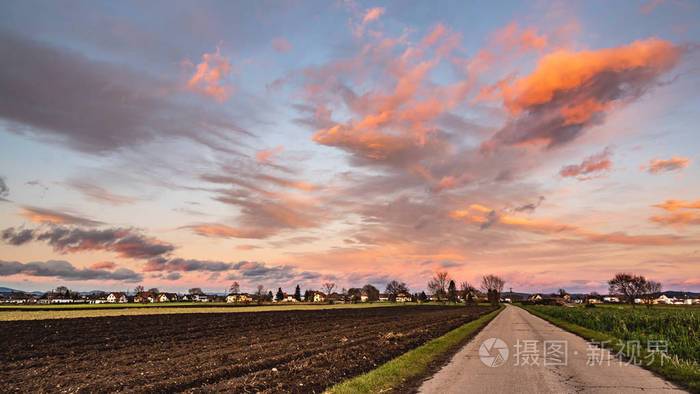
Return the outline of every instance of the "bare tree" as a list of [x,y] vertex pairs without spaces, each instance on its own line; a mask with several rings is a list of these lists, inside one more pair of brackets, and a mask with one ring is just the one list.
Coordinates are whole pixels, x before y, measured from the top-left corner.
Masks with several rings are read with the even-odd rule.
[[446,271],[437,272],[428,283],[428,288],[433,294],[437,296],[438,300],[444,300],[447,294],[446,291],[448,285],[451,279]]
[[157,288],[151,288],[147,291],[154,294],[156,294],[160,293],[159,289]]
[[460,283],[460,292],[464,299],[466,303],[467,304],[471,304],[473,303],[477,293],[476,288],[469,283],[465,281],[464,281]]
[[608,281],[610,295],[613,294],[624,297],[625,301],[633,305],[634,305],[635,299],[640,298],[646,293],[648,293],[647,289],[648,283],[644,276],[627,273],[617,273],[612,279]]
[[409,290],[405,282],[399,282],[395,280],[391,280],[387,285],[385,290],[389,295],[391,302],[395,302],[397,295],[401,293],[409,293]]
[[258,285],[256,291],[254,295],[255,295],[256,300],[258,303],[262,303],[264,300],[266,296],[266,290],[263,285]]
[[481,288],[486,291],[489,302],[493,305],[498,305],[500,298],[500,294],[502,291],[505,281],[501,278],[495,275],[490,275],[482,276]]
[[231,285],[229,291],[230,293],[235,294],[239,294],[240,292],[240,286],[238,282],[236,281],[234,281]]
[[134,289],[134,293],[138,295],[140,293],[144,292],[144,287],[141,285],[136,285]]
[[201,288],[190,288],[188,291],[189,294],[192,295],[204,295],[204,293]]
[[648,308],[652,305],[654,300],[661,291],[662,287],[661,283],[652,280],[648,280],[645,285],[641,297],[642,301]]
[[323,288],[328,296],[330,295],[332,291],[335,287],[335,283],[329,282],[325,282],[327,283],[324,283],[322,288]]

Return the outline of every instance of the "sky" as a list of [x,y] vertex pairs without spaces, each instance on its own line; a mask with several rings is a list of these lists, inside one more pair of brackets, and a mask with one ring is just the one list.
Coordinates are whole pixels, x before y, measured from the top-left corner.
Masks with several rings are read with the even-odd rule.
[[563,288],[571,292],[607,291],[606,281],[618,272],[633,272],[661,282],[665,290],[700,291],[700,95],[700,4],[681,0],[557,2],[463,2],[249,1],[54,2],[2,1],[0,13],[0,286],[44,291],[63,284],[74,290],[129,290],[138,285],[182,292],[193,286],[221,293],[237,280],[243,289],[319,289],[327,281],[341,289],[398,280],[419,292],[436,271],[447,271],[455,281],[478,284],[482,275],[499,274],[513,291],[548,292]]

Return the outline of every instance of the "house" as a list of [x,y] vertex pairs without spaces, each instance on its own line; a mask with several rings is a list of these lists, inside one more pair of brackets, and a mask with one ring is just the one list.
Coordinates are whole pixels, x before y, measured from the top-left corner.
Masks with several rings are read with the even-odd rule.
[[334,303],[343,303],[345,302],[345,298],[343,295],[336,292],[334,292],[327,297],[329,301],[333,302]]
[[155,298],[156,296],[150,292],[139,292],[134,298],[134,302],[137,303],[151,303],[155,302]]
[[610,303],[620,303],[620,301],[619,297],[615,296],[604,296],[603,298],[603,302]]
[[226,298],[226,302],[229,303],[248,303],[253,301],[253,298],[247,293],[239,293],[237,294],[229,294]]
[[313,302],[325,302],[326,298],[326,295],[323,293],[318,291],[314,291],[313,294]]
[[368,300],[368,294],[366,293],[362,293],[360,298],[361,302],[367,302]]
[[114,292],[109,294],[106,298],[106,302],[111,303],[125,303],[127,302],[127,298],[124,292]]
[[173,293],[160,293],[156,298],[156,302],[176,302],[178,299],[177,295]]
[[187,294],[185,294],[178,297],[178,300],[184,302],[189,302],[191,300],[191,296]]
[[675,298],[669,297],[664,294],[661,295],[652,302],[655,304],[673,304],[675,300]]
[[396,295],[396,302],[411,302],[412,298],[410,294],[402,292]]
[[540,294],[533,294],[535,295],[530,295],[527,300],[533,302],[538,301],[542,301],[543,299],[542,295]]
[[193,294],[192,297],[192,301],[195,302],[208,302],[209,300],[206,294]]
[[379,301],[382,302],[388,302],[389,300],[389,294],[385,293],[380,293],[379,296]]
[[283,293],[283,297],[281,301],[284,302],[297,302],[296,297],[295,299],[294,294],[291,294]]

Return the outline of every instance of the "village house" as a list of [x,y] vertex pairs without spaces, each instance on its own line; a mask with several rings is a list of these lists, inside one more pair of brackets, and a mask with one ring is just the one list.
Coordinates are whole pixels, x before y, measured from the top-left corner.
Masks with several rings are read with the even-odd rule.
[[253,298],[247,293],[240,293],[238,294],[231,294],[227,295],[226,300],[227,303],[248,303],[253,301]]
[[407,293],[401,292],[396,295],[396,302],[400,302],[404,303],[405,302],[409,302],[412,300],[411,295]]
[[382,302],[388,302],[389,300],[389,295],[386,293],[380,293],[379,296],[379,301]]
[[603,302],[610,303],[620,303],[620,298],[616,296],[604,296],[603,298]]
[[334,303],[344,303],[345,301],[345,297],[342,295],[336,292],[334,292],[328,296],[328,300]]
[[134,298],[134,302],[137,303],[151,303],[155,302],[155,295],[149,292],[139,292]]
[[106,298],[106,302],[111,303],[125,303],[127,302],[127,298],[124,292],[114,292],[109,294]]
[[156,299],[156,302],[176,302],[178,299],[177,295],[173,293],[159,293]]
[[361,302],[367,302],[368,300],[368,294],[366,293],[362,293],[360,298]]
[[209,300],[208,296],[204,294],[196,294],[192,295],[192,301],[195,302],[208,302]]
[[325,302],[326,299],[326,295],[323,293],[318,291],[314,291],[313,296],[313,302]]
[[534,295],[530,295],[527,300],[532,302],[541,301],[543,300],[543,298],[541,294],[532,294]]

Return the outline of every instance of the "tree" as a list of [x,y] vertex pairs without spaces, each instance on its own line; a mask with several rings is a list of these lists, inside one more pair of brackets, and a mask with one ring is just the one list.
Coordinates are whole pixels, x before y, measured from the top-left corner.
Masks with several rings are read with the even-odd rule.
[[134,293],[138,295],[140,293],[144,292],[144,287],[141,285],[136,285],[134,289]]
[[260,303],[264,302],[265,296],[265,289],[263,285],[258,285],[254,294],[255,298],[258,303]]
[[420,301],[421,302],[426,302],[428,301],[428,297],[424,291],[422,291],[419,296],[418,298]]
[[366,284],[362,289],[362,293],[366,293],[368,297],[368,301],[370,302],[374,302],[379,300],[379,291],[377,288],[370,284]]
[[460,286],[460,290],[466,304],[470,305],[474,303],[476,294],[477,292],[476,288],[469,283],[465,281],[466,282],[461,282]]
[[274,297],[272,291],[270,290],[266,296],[265,299],[265,301],[270,302],[272,302]]
[[567,291],[565,289],[561,288],[557,291],[559,297],[563,298],[568,295]]
[[642,301],[647,307],[651,307],[654,300],[661,291],[662,287],[661,283],[652,280],[648,280],[645,285],[641,297]]
[[352,303],[356,303],[361,300],[361,295],[363,291],[361,288],[350,288],[347,292],[349,298]]
[[236,281],[234,281],[231,285],[229,291],[232,294],[239,294],[240,292],[240,286],[238,282]]
[[311,297],[312,299],[313,292],[312,291],[307,289],[304,294],[304,301],[306,302],[310,302],[312,301]]
[[446,289],[450,280],[448,273],[445,271],[441,272],[437,272],[433,277],[428,283],[428,289],[440,300],[444,300],[447,294]]
[[452,303],[456,303],[458,298],[458,296],[456,286],[454,280],[450,280],[448,287],[447,294],[448,301]]
[[295,289],[294,297],[296,301],[301,301],[301,294],[300,287],[298,284]]
[[278,290],[276,294],[276,301],[279,302],[283,300],[284,298],[284,294],[281,289],[282,288],[278,288]]
[[156,294],[160,293],[159,289],[157,288],[150,288],[148,291],[151,293]]
[[327,282],[323,284],[322,288],[324,289],[327,296],[331,296],[330,295],[332,291],[335,287],[335,283],[329,282]]
[[495,275],[487,275],[482,277],[482,281],[481,286],[483,290],[487,292],[488,299],[492,306],[498,305],[500,298],[500,294],[506,281]]
[[[201,288],[190,288],[188,291],[189,294],[192,295],[204,295],[204,293]],[[157,293],[157,288],[156,291]]]
[[389,294],[389,298],[391,302],[395,302],[397,295],[401,293],[409,293],[409,290],[405,282],[400,282],[393,280],[389,282],[388,281],[385,292]]
[[617,273],[612,279],[608,281],[609,289],[609,293],[620,296],[627,302],[634,305],[634,300],[641,297],[646,292],[647,282],[646,278],[644,276],[627,273]]

